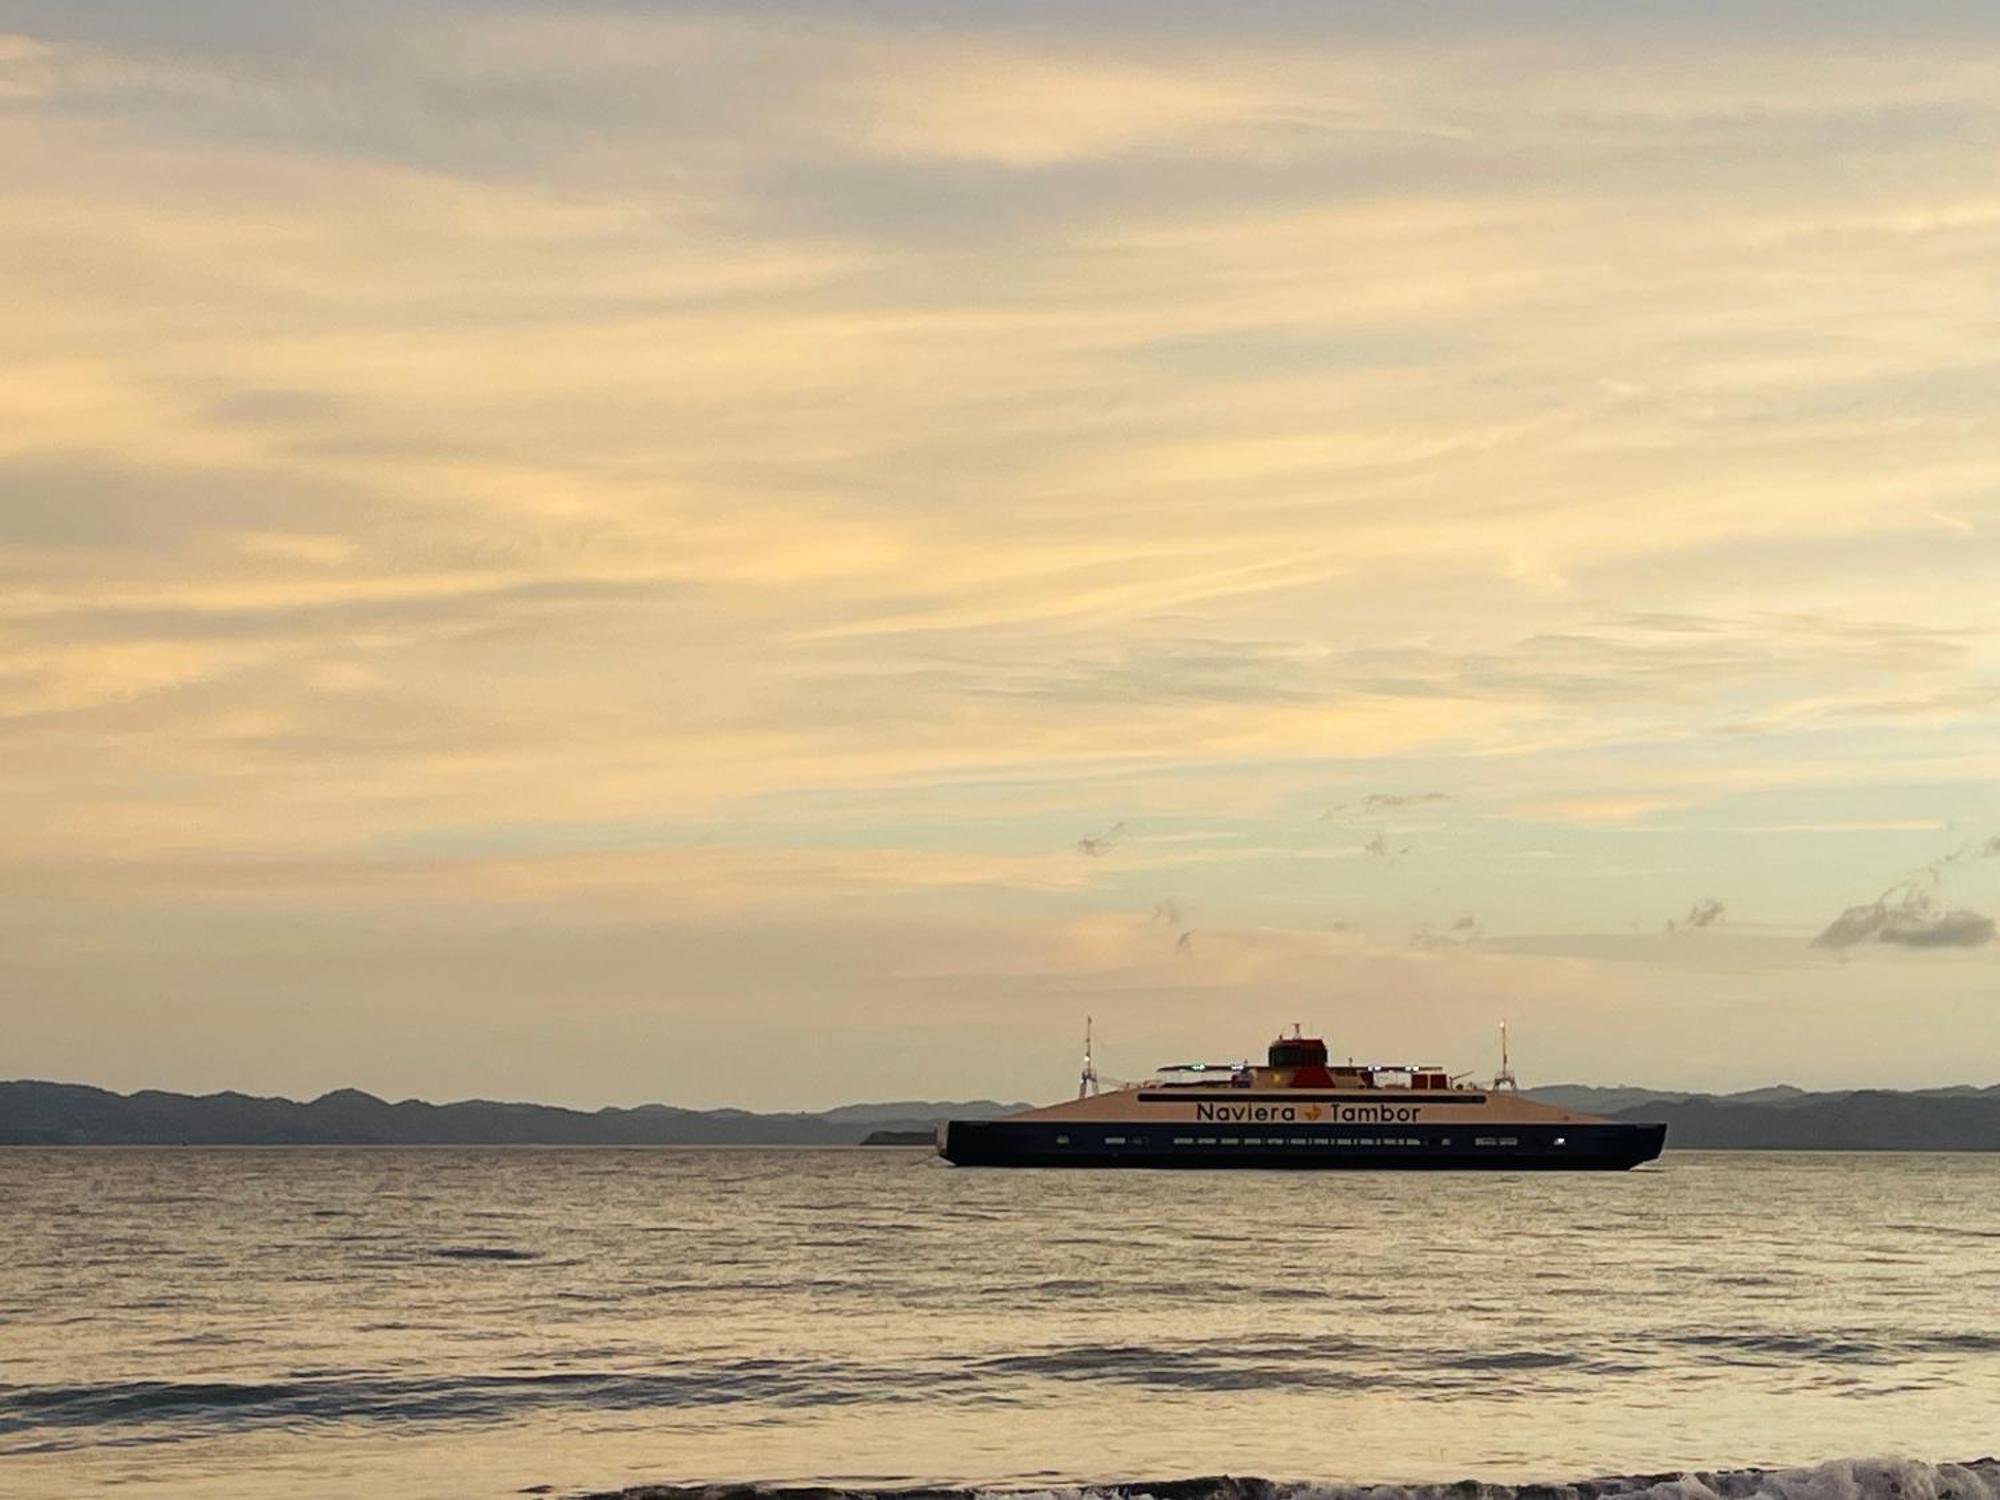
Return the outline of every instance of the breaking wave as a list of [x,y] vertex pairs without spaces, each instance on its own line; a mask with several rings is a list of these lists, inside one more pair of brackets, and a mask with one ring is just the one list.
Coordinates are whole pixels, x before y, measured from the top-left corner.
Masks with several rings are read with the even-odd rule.
[[1843,1459],[1802,1468],[1693,1471],[1603,1477],[1568,1482],[1504,1485],[1465,1480],[1445,1484],[1356,1486],[1229,1477],[1216,1477],[1035,1490],[782,1488],[753,1485],[676,1486],[648,1485],[584,1496],[579,1500],[2000,1500],[2000,1458],[1987,1457],[1960,1463],[1930,1463],[1908,1459]]

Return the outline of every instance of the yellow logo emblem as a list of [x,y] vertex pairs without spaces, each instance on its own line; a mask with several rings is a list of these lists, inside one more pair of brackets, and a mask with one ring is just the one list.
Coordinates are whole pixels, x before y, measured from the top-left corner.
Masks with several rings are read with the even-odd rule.
[[1301,1112],[1308,1121],[1317,1121],[1323,1112],[1319,1105],[1308,1105],[1303,1107]]

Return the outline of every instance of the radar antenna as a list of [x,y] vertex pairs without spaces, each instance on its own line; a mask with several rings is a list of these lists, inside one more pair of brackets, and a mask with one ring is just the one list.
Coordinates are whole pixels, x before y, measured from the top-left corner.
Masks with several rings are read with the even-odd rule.
[[1099,1093],[1099,1079],[1093,1062],[1092,1031],[1093,1022],[1091,1016],[1086,1016],[1086,1036],[1082,1072],[1080,1077],[1078,1099]]
[[1500,1024],[1501,1056],[1501,1068],[1494,1078],[1493,1085],[1494,1090],[1518,1090],[1518,1083],[1510,1067],[1508,1047],[1508,1023],[1504,1018]]

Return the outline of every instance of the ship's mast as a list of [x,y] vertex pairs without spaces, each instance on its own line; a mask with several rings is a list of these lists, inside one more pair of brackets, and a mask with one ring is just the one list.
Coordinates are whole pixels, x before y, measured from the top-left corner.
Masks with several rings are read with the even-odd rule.
[[1495,1075],[1493,1086],[1495,1090],[1516,1090],[1518,1085],[1510,1066],[1508,1048],[1508,1024],[1504,1017],[1500,1024],[1501,1056],[1501,1070]]
[[1099,1093],[1098,1076],[1094,1066],[1092,1042],[1092,1017],[1086,1016],[1086,1035],[1082,1071],[1080,1079],[1078,1099]]

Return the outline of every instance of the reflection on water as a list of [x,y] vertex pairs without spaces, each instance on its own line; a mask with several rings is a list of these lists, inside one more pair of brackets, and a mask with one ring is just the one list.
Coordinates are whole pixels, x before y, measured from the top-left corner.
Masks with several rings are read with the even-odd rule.
[[115,1482],[158,1493],[259,1496],[305,1482],[321,1493],[451,1497],[689,1478],[1033,1484],[1224,1471],[1347,1480],[1516,1479],[1817,1460],[1862,1452],[1963,1459],[1995,1447],[2000,1361],[2000,1157],[1671,1153],[1659,1169],[1605,1176],[1048,1173],[955,1171],[912,1151],[0,1150],[0,1493],[58,1494]]

